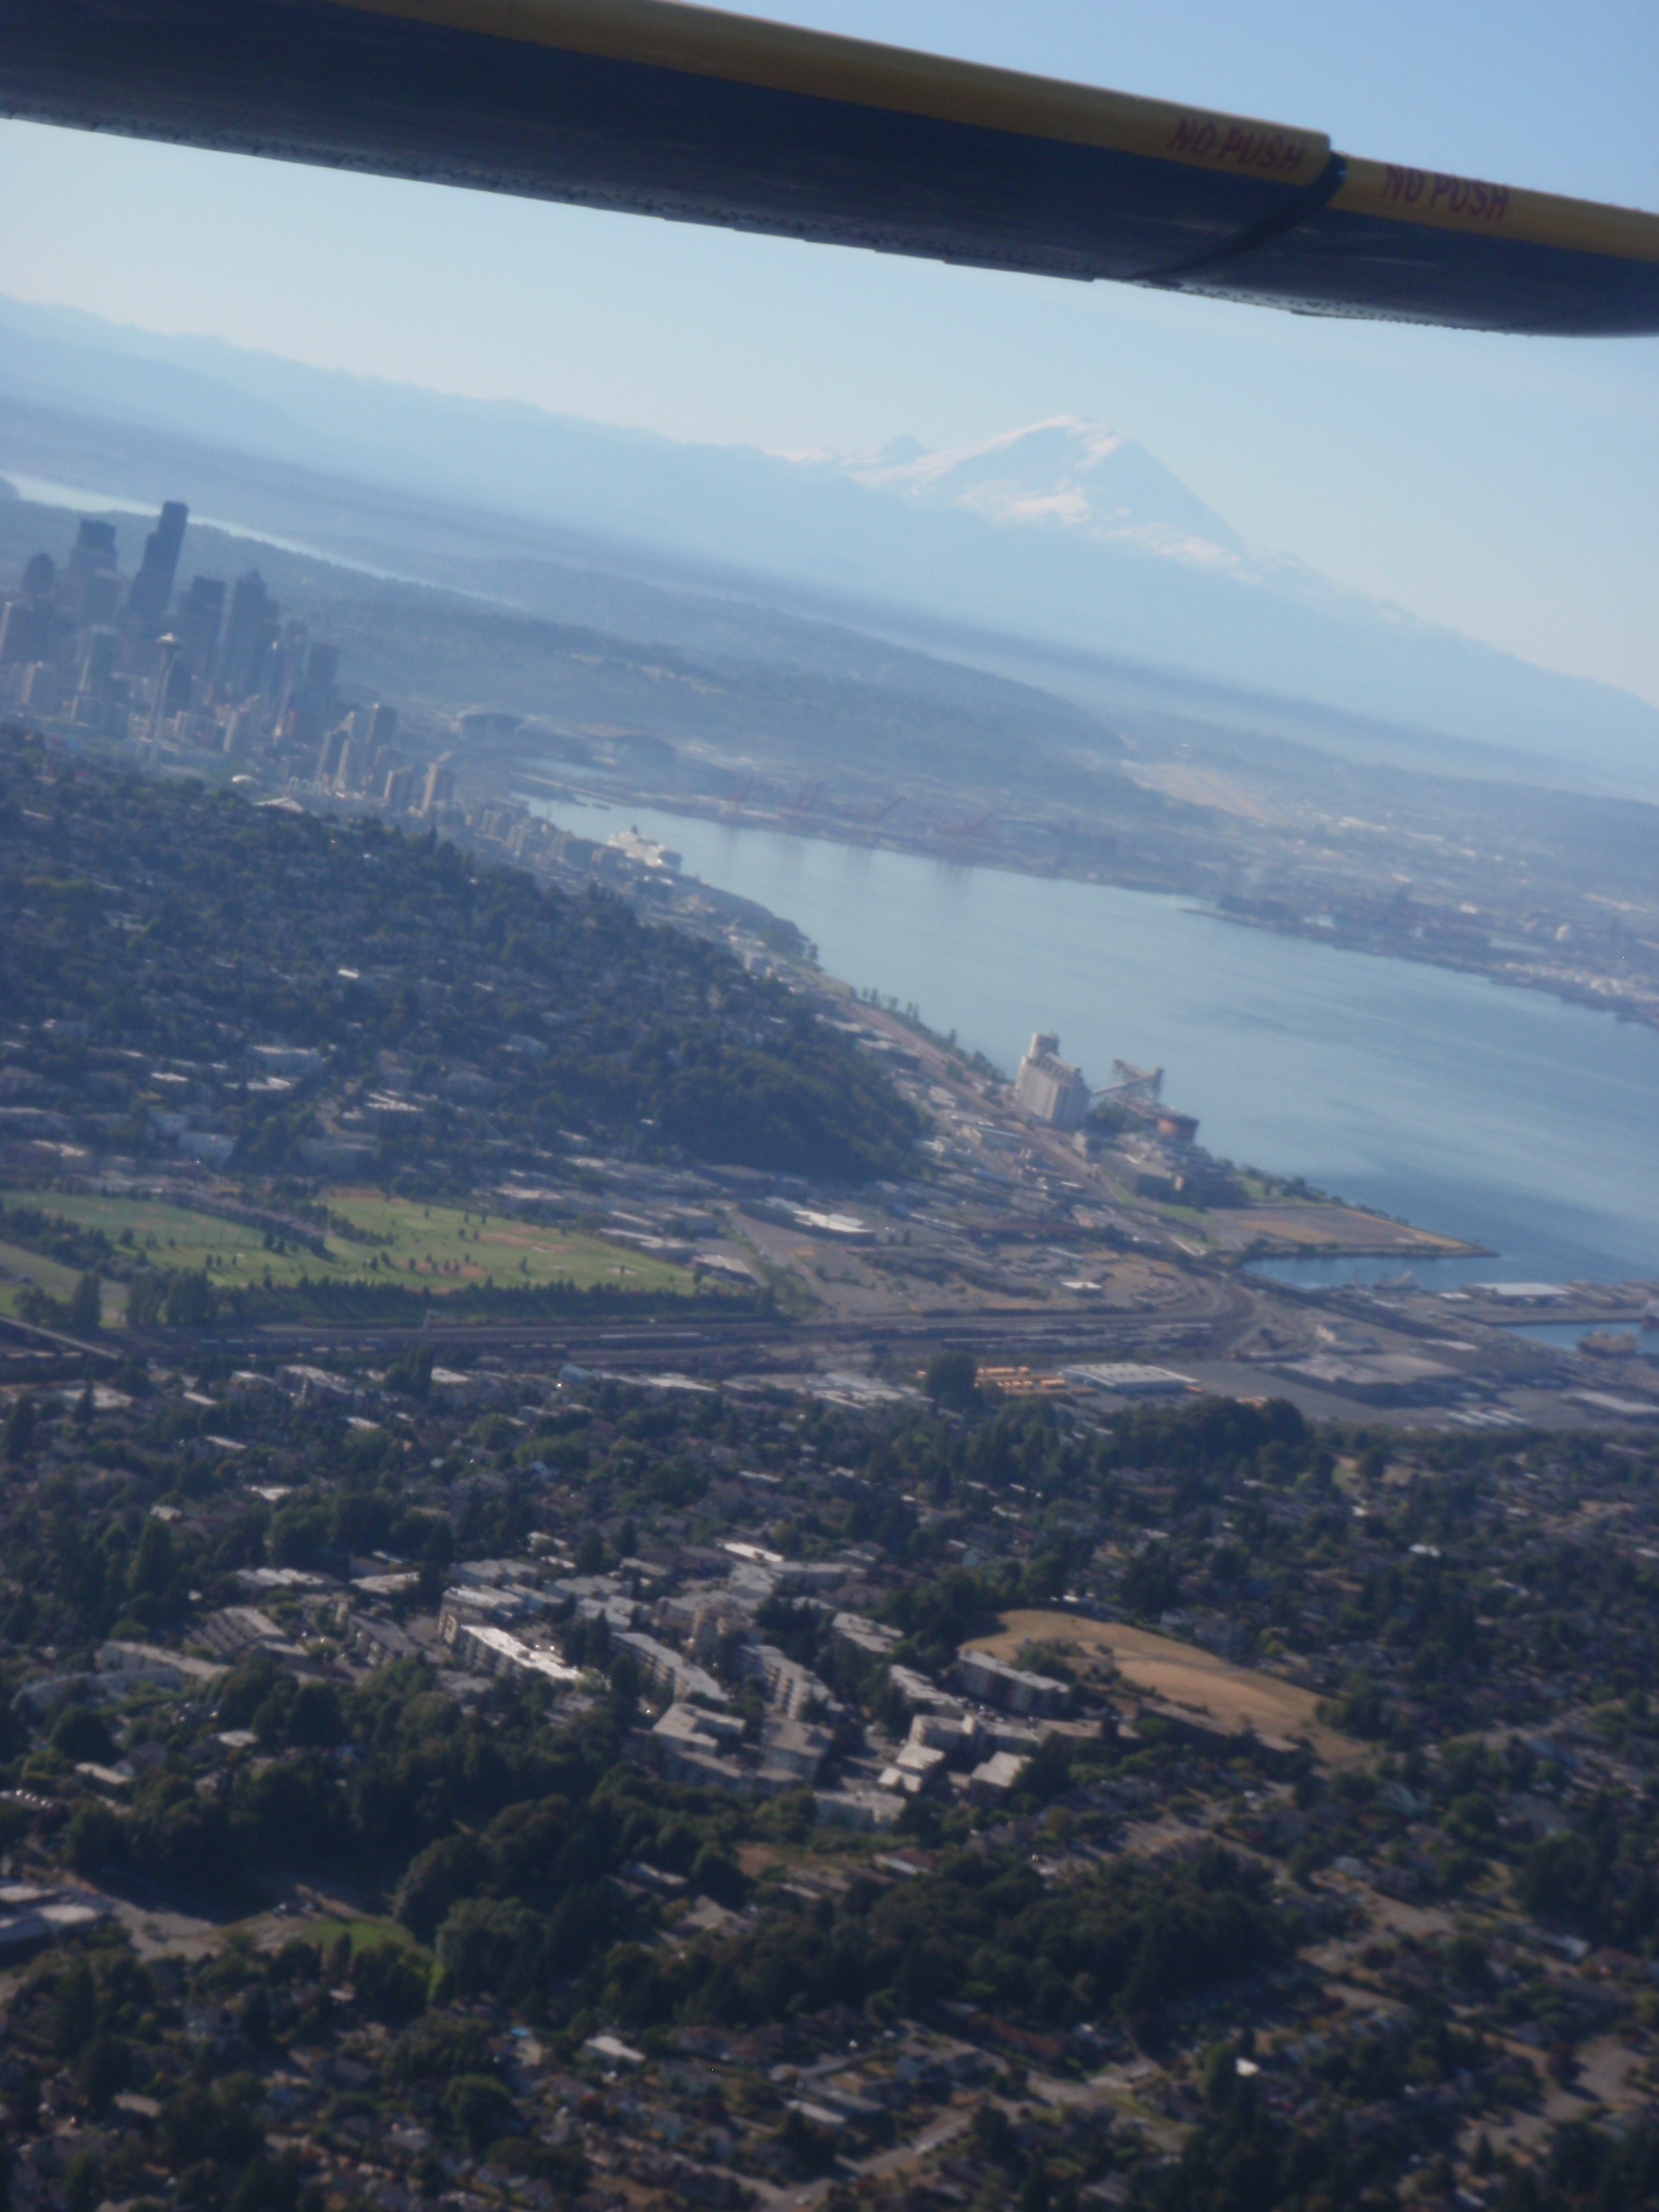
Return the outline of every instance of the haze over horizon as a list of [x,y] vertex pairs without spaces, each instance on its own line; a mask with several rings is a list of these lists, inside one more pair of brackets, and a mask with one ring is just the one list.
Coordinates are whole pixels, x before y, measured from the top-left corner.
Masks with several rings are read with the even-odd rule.
[[[1072,287],[14,125],[0,126],[0,186],[33,214],[0,240],[0,289],[167,335],[191,333],[389,381],[770,453],[869,453],[908,435],[933,452],[975,447],[1014,427],[1066,416],[1109,424],[1141,442],[1242,537],[1356,590],[1544,665],[1659,697],[1651,500],[1659,475],[1655,341],[1589,344],[1328,323],[1104,287]],[[935,0],[780,0],[777,16],[977,58],[1322,125],[1346,147],[1633,204],[1659,205],[1644,90],[1659,70],[1659,26],[1650,11],[1607,1],[1577,19],[1570,40],[1543,7],[1506,9],[1500,41],[1478,0],[1333,25],[1306,0],[1279,0],[1244,29],[1214,0],[1183,0],[1145,19],[1060,0],[1022,14]]]
[[[1138,439],[1065,415],[945,452],[903,438],[872,453],[776,454],[632,432],[520,404],[460,399],[206,340],[173,340],[0,298],[0,465],[54,504],[182,497],[204,519],[387,575],[454,584],[517,607],[540,591],[513,562],[656,579],[696,604],[733,594],[1024,676],[1097,711],[1127,705],[1121,675],[1140,668],[1155,684],[1219,685],[1236,697],[1223,716],[1297,726],[1299,701],[1328,719],[1323,742],[1376,759],[1419,755],[1443,765],[1647,797],[1659,790],[1659,716],[1632,691],[1562,675],[1328,578],[1297,558],[1249,542]],[[641,607],[628,634],[661,640]]]

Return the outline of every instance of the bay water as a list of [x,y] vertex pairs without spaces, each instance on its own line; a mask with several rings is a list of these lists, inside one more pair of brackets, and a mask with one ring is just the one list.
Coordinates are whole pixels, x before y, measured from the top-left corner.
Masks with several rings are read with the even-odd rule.
[[[1437,1262],[1417,1271],[1422,1282],[1659,1278],[1659,1033],[1546,996],[1411,962],[1358,954],[1233,925],[1176,898],[1028,875],[639,808],[557,800],[534,810],[577,834],[601,841],[629,826],[681,853],[686,874],[757,902],[803,930],[828,973],[908,1005],[1012,1073],[1035,1030],[1052,1030],[1094,1086],[1108,1084],[1114,1059],[1165,1069],[1165,1102],[1201,1118],[1200,1141],[1218,1156],[1276,1172],[1492,1249],[1495,1259]],[[1330,1281],[1398,1273],[1397,1263],[1314,1262],[1274,1266],[1287,1280]]]

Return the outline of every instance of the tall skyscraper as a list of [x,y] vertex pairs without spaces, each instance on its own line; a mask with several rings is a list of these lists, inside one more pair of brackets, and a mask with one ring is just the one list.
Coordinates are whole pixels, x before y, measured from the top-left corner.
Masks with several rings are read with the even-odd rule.
[[233,590],[216,675],[217,686],[233,700],[243,700],[258,688],[276,629],[278,612],[258,570],[252,570],[238,580]]
[[332,711],[341,653],[337,646],[319,641],[310,647],[300,696],[303,704],[325,719]]
[[373,708],[368,732],[369,744],[374,750],[396,744],[398,724],[398,710],[393,707],[378,702]]
[[22,595],[27,599],[38,601],[50,600],[54,596],[58,578],[56,564],[49,555],[43,552],[33,556],[25,568],[21,586]]
[[292,618],[283,626],[282,636],[273,653],[269,688],[270,698],[278,707],[280,719],[285,719],[291,708],[302,703],[303,681],[309,646],[308,628],[302,620]]
[[41,635],[44,626],[40,611],[27,599],[17,599],[8,601],[0,611],[0,665],[30,663],[40,658]]
[[320,785],[331,785],[339,771],[343,750],[347,743],[347,733],[343,726],[337,726],[327,732],[322,740],[315,773],[315,780]]
[[421,809],[422,814],[429,815],[453,800],[454,791],[454,777],[452,755],[446,754],[431,764],[428,772]]
[[59,611],[77,628],[111,621],[118,602],[120,586],[114,525],[105,521],[84,518],[80,523],[76,544],[68,559],[58,592]]
[[181,653],[194,673],[205,678],[212,674],[215,665],[226,598],[226,586],[221,580],[198,575],[186,592],[181,597],[176,629],[180,640]]
[[58,582],[57,566],[49,555],[39,552],[26,563],[20,596],[0,606],[0,665],[33,663],[48,650],[52,628],[52,605]]
[[141,629],[154,630],[160,627],[170,605],[188,517],[188,507],[181,502],[169,501],[163,506],[156,529],[149,534],[138,573],[134,579],[129,596],[129,610]]
[[115,525],[100,520],[83,518],[78,525],[76,542],[66,565],[66,578],[106,568],[114,568],[118,564]]
[[[153,702],[146,732],[148,739],[154,742],[160,734],[165,716],[189,706],[189,673],[179,659],[179,641],[170,633],[160,641],[160,660]],[[182,678],[185,693],[181,699],[175,692],[175,683]]]
[[106,696],[117,669],[120,648],[120,635],[113,627],[96,627],[87,632],[77,685],[80,693],[100,700]]

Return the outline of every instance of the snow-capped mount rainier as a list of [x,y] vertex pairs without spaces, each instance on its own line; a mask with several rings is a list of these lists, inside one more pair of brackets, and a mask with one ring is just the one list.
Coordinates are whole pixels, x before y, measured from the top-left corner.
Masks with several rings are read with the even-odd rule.
[[912,439],[900,439],[874,453],[850,457],[841,464],[844,473],[867,488],[890,493],[918,506],[960,508],[993,523],[1065,530],[1097,541],[1137,546],[1153,554],[1205,568],[1243,566],[1247,550],[1231,526],[1137,441],[1101,424],[1063,416],[1002,434],[976,446],[932,453]]
[[[1659,797],[1659,710],[1628,692],[1540,668],[1328,580],[1294,557],[1249,544],[1138,440],[1075,417],[1056,417],[961,449],[932,452],[907,438],[866,453],[804,457],[791,465],[820,495],[800,502],[820,527],[798,531],[794,569],[811,561],[819,580],[844,588],[856,574],[865,592],[1054,646],[1161,668],[1174,675],[1294,700],[1491,748],[1494,769],[1534,757],[1571,781]],[[832,486],[873,494],[890,513],[852,513],[829,495]]]
[[[1480,744],[1497,774],[1548,763],[1552,780],[1659,797],[1659,710],[1622,690],[1548,672],[1328,581],[1299,562],[1245,541],[1134,437],[1065,416],[936,453],[908,441],[858,455],[789,455],[684,442],[508,403],[465,399],[257,354],[226,343],[118,328],[82,313],[0,299],[0,469],[151,501],[167,493],[245,527],[298,538],[398,574],[432,572],[489,592],[504,548],[526,560],[785,612],[1009,671],[1066,691],[1079,656],[1141,687],[1218,686],[1237,695],[1249,728],[1273,728],[1279,702],[1420,733],[1431,753],[1442,736]],[[1077,677],[1076,695],[1100,703],[1091,673]]]
[[1139,441],[1104,425],[1062,416],[1001,434],[976,446],[933,453],[911,437],[836,461],[840,473],[868,489],[898,496],[916,507],[960,512],[995,526],[1058,531],[1079,542],[1125,549],[1268,589],[1394,627],[1412,626],[1426,635],[1445,635],[1395,608],[1334,584],[1294,557],[1249,543]]

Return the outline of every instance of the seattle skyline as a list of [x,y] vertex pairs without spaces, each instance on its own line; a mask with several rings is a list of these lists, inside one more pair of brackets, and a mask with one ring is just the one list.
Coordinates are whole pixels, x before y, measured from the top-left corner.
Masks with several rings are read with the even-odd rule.
[[[35,213],[0,242],[0,290],[160,333],[210,337],[319,366],[722,444],[856,452],[909,434],[932,448],[971,445],[1024,423],[1075,414],[1141,439],[1247,538],[1302,559],[1334,580],[1543,664],[1659,697],[1659,643],[1650,614],[1659,569],[1650,520],[1659,472],[1654,341],[1594,345],[1327,323],[1103,287],[1069,287],[8,125],[0,128],[0,185]],[[1505,11],[1501,49],[1487,8],[1407,6],[1381,23],[1325,25],[1299,0],[1257,14],[1249,39],[1209,0],[1170,8],[1155,23],[1057,1],[1013,22],[986,6],[817,0],[770,11],[799,22],[1320,125],[1346,147],[1628,204],[1659,205],[1659,167],[1639,108],[1659,59],[1659,26],[1631,6],[1594,7],[1564,44],[1540,8]]]

